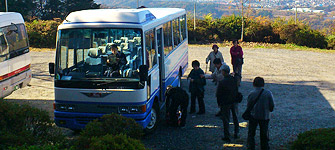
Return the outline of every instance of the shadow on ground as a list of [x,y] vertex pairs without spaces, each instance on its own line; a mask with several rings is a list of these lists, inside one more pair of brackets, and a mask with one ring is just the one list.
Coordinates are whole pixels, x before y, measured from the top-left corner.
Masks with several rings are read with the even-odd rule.
[[[272,118],[270,122],[270,147],[273,149],[286,149],[290,142],[297,138],[297,134],[311,129],[331,127],[335,124],[335,114],[334,110],[329,103],[320,92],[318,87],[307,85],[303,82],[296,82],[287,84],[267,83],[266,84],[265,88],[271,90],[273,93],[275,101],[275,109],[272,114]],[[241,118],[241,115],[244,111],[246,107],[248,93],[253,89],[251,82],[242,82],[240,89],[244,96],[243,101],[239,105],[240,139],[234,140],[231,142],[234,144],[240,144],[238,145],[223,145],[228,144],[220,140],[223,135],[222,121],[214,115],[218,110],[215,95],[215,90],[216,86],[209,80],[207,80],[205,95],[206,114],[202,115],[187,115],[187,123],[185,128],[168,127],[162,120],[154,134],[148,135],[143,140],[147,148],[150,148],[155,150],[168,149],[174,150],[177,149],[202,149],[206,150],[211,149],[246,149],[247,129],[247,122]],[[183,79],[182,84],[184,89],[188,91],[188,85],[187,80]],[[259,147],[259,131],[257,131],[256,138],[256,142]],[[230,130],[231,134],[233,134],[233,126],[231,123]],[[315,83],[319,81],[311,81]],[[320,85],[325,84],[320,82]]]

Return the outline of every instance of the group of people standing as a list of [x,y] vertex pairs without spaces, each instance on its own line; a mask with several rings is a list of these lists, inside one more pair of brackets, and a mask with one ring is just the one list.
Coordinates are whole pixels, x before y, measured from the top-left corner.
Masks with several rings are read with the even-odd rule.
[[[190,114],[195,113],[196,107],[195,109],[196,98],[198,101],[199,111],[196,113],[200,115],[205,113],[204,92],[205,91],[206,79],[213,79],[213,81],[217,86],[216,91],[217,105],[220,110],[215,116],[219,117],[223,120],[224,134],[222,140],[229,142],[231,141],[229,129],[230,111],[232,115],[234,126],[234,139],[239,138],[238,104],[237,97],[239,88],[241,84],[243,59],[243,51],[237,40],[233,40],[233,45],[230,49],[231,59],[231,63],[234,71],[230,74],[230,67],[224,62],[224,58],[217,45],[212,46],[213,51],[209,53],[208,57],[206,59],[206,64],[210,63],[209,71],[213,74],[205,74],[203,70],[200,67],[199,61],[195,60],[191,63],[193,68],[187,78],[190,80],[189,91],[191,94],[191,103]],[[249,121],[248,140],[248,149],[255,149],[255,142],[254,138],[257,126],[258,124],[260,127],[261,145],[262,149],[269,149],[268,140],[268,126],[270,118],[270,114],[273,110],[274,106],[272,93],[268,90],[264,90],[264,79],[260,77],[256,77],[253,82],[255,89],[249,94],[247,107],[250,107],[252,117]]]

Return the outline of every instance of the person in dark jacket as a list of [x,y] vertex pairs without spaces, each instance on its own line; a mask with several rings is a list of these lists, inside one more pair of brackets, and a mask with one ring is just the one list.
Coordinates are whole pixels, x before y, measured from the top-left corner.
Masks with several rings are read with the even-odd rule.
[[223,80],[220,81],[218,86],[217,89],[217,97],[219,102],[221,106],[221,119],[223,120],[224,132],[224,137],[221,139],[227,142],[230,142],[229,123],[230,114],[230,110],[234,108],[234,105],[237,92],[237,85],[235,79],[230,74],[230,70],[229,66],[227,66],[222,69],[222,73],[224,77]]
[[111,50],[112,53],[108,56],[107,63],[110,68],[111,66],[112,71],[114,71],[116,75],[113,76],[118,76],[120,75],[119,71],[124,68],[127,63],[127,60],[125,54],[122,54],[124,53],[118,51],[118,48],[116,44],[113,44],[110,46]]
[[196,99],[198,99],[199,111],[197,114],[204,114],[205,112],[205,106],[203,98],[204,98],[204,85],[206,85],[206,80],[204,76],[204,71],[200,68],[200,64],[199,61],[195,60],[192,62],[192,66],[193,68],[188,76],[188,79],[190,79],[189,91],[191,94],[191,105],[190,114],[195,113],[195,103]]
[[[166,109],[167,107],[166,117],[168,124],[172,125],[173,126],[177,126],[184,127],[186,123],[187,111],[189,101],[189,97],[186,91],[184,90],[180,87],[173,87],[169,85],[167,88],[166,92],[165,90],[166,102]],[[178,110],[179,106],[180,108],[180,113]]]
[[[247,107],[252,107],[252,105],[255,101],[258,95],[261,94],[258,100],[251,111],[252,118],[249,121],[248,136],[247,145],[248,149],[254,150],[255,148],[255,141],[254,137],[256,132],[256,129],[259,124],[260,128],[260,133],[261,149],[264,150],[268,150],[269,148],[268,139],[268,126],[270,119],[270,112],[272,112],[274,108],[274,102],[272,92],[263,88],[265,83],[264,84],[264,79],[261,77],[256,77],[253,82],[253,85],[255,89],[249,94],[248,99]],[[263,90],[261,89],[264,89],[262,93],[259,93]]]

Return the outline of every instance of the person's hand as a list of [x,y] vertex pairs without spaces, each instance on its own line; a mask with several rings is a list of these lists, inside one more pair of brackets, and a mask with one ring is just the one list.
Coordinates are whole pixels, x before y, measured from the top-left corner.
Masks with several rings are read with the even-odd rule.
[[191,82],[195,81],[193,80],[195,79],[190,79]]
[[200,77],[203,78],[206,76],[204,74],[200,74]]

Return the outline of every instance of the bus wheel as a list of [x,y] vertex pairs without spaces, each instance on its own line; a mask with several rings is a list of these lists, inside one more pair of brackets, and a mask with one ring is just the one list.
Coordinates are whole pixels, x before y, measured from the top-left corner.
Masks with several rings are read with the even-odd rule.
[[151,110],[151,116],[150,121],[146,128],[145,129],[145,133],[149,134],[151,133],[156,129],[158,121],[159,116],[158,112],[158,108],[154,103],[154,105]]

